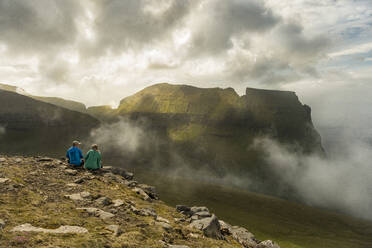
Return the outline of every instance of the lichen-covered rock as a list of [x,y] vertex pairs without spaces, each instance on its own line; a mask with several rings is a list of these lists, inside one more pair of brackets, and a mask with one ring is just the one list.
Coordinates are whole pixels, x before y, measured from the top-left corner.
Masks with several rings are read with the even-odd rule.
[[82,227],[76,226],[60,226],[59,228],[55,229],[47,229],[43,228],[35,227],[28,223],[22,225],[14,227],[11,231],[14,232],[40,232],[44,233],[61,234],[75,233],[76,234],[87,233],[88,231],[87,229]]
[[115,215],[111,213],[103,211],[103,210],[96,208],[77,208],[77,210],[81,210],[100,218],[104,220],[114,217]]
[[242,227],[232,226],[230,230],[232,237],[245,247],[252,248],[250,247],[255,248],[257,244],[257,242],[253,234],[248,231],[244,228]]
[[224,239],[222,234],[221,234],[219,221],[215,215],[212,215],[212,217],[202,219],[193,221],[190,225],[190,227],[202,230],[205,236],[210,237],[216,239]]
[[123,232],[120,227],[119,225],[111,225],[107,226],[107,229],[113,232],[113,235],[116,237],[120,236]]
[[94,201],[99,205],[107,206],[111,204],[112,204],[112,200],[110,198],[106,197],[101,197],[96,200]]

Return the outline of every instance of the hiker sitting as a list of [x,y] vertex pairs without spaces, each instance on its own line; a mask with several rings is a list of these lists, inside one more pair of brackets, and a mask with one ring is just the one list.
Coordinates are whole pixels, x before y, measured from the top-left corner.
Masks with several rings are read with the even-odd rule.
[[79,147],[81,143],[78,141],[73,141],[72,146],[72,147],[67,150],[66,156],[69,164],[75,167],[81,167],[84,163],[84,158],[82,152],[79,148]]
[[92,149],[88,151],[85,157],[85,163],[84,168],[90,170],[97,170],[101,168],[102,168],[101,163],[101,154],[99,150],[98,149],[98,145],[94,144],[93,144],[91,148]]

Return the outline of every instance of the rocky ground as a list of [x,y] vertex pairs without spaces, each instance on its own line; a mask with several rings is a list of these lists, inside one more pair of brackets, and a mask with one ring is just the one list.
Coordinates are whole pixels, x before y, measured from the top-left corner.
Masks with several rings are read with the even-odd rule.
[[101,171],[96,173],[70,168],[63,160],[41,157],[14,157],[0,156],[0,247],[121,247],[171,247],[175,248],[200,247],[238,247],[261,248],[279,248],[279,246],[270,240],[260,241],[244,228],[230,225],[220,220],[205,207],[191,207],[179,205],[175,208],[170,207],[159,200],[156,191],[153,187],[139,183],[133,180],[133,174],[114,168],[106,167]]

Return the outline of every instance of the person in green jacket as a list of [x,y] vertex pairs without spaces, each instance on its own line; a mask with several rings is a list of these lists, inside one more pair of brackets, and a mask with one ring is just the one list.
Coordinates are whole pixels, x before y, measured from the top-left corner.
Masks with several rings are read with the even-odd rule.
[[101,154],[99,150],[98,149],[98,145],[94,144],[93,144],[91,148],[92,149],[88,151],[85,157],[85,161],[84,168],[90,170],[97,170],[101,168],[102,168],[101,163]]

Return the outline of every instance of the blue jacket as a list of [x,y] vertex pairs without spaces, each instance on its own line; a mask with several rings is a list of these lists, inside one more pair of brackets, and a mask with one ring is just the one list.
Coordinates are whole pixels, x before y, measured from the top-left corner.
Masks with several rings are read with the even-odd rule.
[[67,150],[66,157],[69,159],[70,163],[71,164],[79,166],[81,165],[81,160],[83,157],[82,151],[78,148],[76,147],[72,147]]

